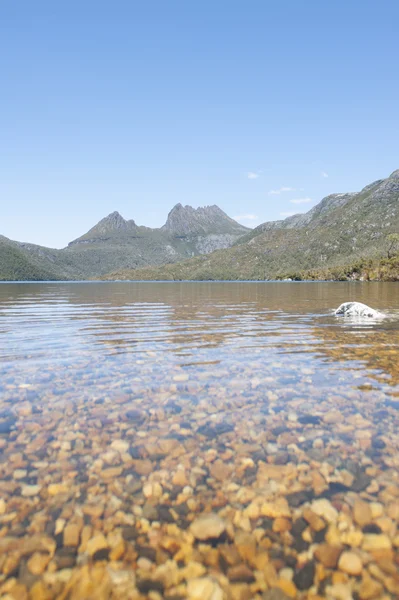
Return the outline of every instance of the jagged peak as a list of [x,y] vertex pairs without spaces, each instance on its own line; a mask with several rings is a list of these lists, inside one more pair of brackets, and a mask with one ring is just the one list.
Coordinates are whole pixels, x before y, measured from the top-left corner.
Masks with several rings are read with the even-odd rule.
[[190,205],[183,205],[180,203],[178,203],[170,210],[169,215],[175,211],[180,211],[182,210],[191,213],[212,213],[227,214],[216,205],[208,205],[202,206],[195,208]]
[[122,216],[118,211],[114,211],[99,221],[88,233],[98,233],[103,234],[115,230],[127,230],[132,229],[136,227],[134,220],[125,220]]
[[[114,211],[108,215],[101,220],[99,222],[95,227],[99,226],[101,224],[108,224],[110,227],[115,228],[123,228],[129,221],[126,221],[118,211]],[[133,222],[135,221],[130,221],[131,222],[135,223]]]
[[97,239],[116,232],[123,231],[135,230],[137,226],[134,220],[125,220],[118,211],[113,211],[101,220],[85,234],[72,242],[68,245],[73,245],[77,243],[85,242]]
[[239,232],[245,232],[247,229],[232,219],[221,209],[216,205],[211,205],[195,208],[189,205],[184,206],[178,202],[169,213],[166,222],[160,229],[178,236],[185,236],[191,234],[197,234]]
[[124,220],[120,213],[117,211],[113,211],[113,212],[106,216],[105,219],[115,218],[119,218]]
[[399,179],[399,169],[398,169],[391,173],[391,175],[387,178],[390,179]]

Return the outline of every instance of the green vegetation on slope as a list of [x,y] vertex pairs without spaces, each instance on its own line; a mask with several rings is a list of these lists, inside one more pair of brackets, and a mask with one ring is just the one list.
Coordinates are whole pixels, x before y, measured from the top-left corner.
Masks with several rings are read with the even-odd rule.
[[288,273],[298,273],[312,270],[319,272],[370,259],[377,260],[387,252],[387,235],[393,242],[399,229],[399,171],[395,171],[389,178],[375,182],[358,193],[330,195],[323,200],[307,214],[295,216],[280,222],[265,223],[243,237],[232,247],[171,265],[132,270],[119,269],[106,276],[105,279],[152,280],[257,280],[276,279],[286,277]]
[[[27,261],[33,264],[48,277],[52,273],[52,278],[76,280],[99,277],[117,269],[130,269],[145,268],[151,265],[160,265],[184,260],[193,256],[209,253],[216,249],[229,247],[248,230],[231,219],[216,206],[194,209],[188,206],[177,205],[169,214],[167,222],[162,228],[154,229],[138,226],[132,221],[127,221],[117,212],[112,213],[103,219],[88,232],[61,250],[48,248],[34,244],[14,242],[7,240],[8,245],[19,250],[20,257],[24,256]],[[15,279],[24,278],[24,270],[13,271],[11,263],[0,247],[0,277]]]
[[297,281],[314,281],[318,280],[323,281],[327,280],[342,281],[354,280],[367,281],[399,281],[399,253],[395,256],[378,258],[361,259],[351,264],[321,269],[313,269],[305,271],[293,272],[288,272],[279,279],[291,279]]
[[5,238],[0,237],[0,281],[12,281],[27,280],[31,281],[46,280],[53,280],[58,278],[56,274],[52,271],[44,269],[37,265],[27,257],[25,253],[15,246]]
[[33,278],[76,279],[96,278],[138,280],[265,280],[286,277],[288,273],[316,272],[321,273],[342,268],[364,260],[378,260],[383,255],[394,256],[398,244],[399,218],[399,169],[385,179],[370,184],[358,193],[333,194],[325,198],[307,213],[295,215],[284,220],[262,224],[249,233],[215,206],[198,209],[176,205],[169,214],[167,222],[161,229],[151,229],[137,226],[133,221],[126,221],[117,213],[111,213],[87,233],[62,250],[58,250],[6,240],[14,252],[12,259],[0,249],[0,278],[19,279]]

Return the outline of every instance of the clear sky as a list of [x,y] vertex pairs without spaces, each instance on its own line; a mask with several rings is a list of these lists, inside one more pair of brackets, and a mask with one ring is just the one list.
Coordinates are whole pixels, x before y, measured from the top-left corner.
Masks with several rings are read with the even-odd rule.
[[195,206],[217,204],[230,215],[251,226],[310,208],[330,192],[355,191],[376,179],[385,177],[399,167],[399,1],[395,0],[9,0],[0,0],[0,235],[61,248],[114,210],[144,226],[162,226],[171,207],[179,202]]

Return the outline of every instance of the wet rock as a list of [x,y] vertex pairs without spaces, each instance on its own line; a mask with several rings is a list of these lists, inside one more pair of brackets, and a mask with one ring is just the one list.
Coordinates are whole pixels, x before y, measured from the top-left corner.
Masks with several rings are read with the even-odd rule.
[[51,557],[49,554],[40,553],[36,552],[28,559],[27,566],[30,572],[34,575],[39,575],[43,573],[46,569],[50,561]]
[[319,499],[313,501],[311,507],[312,511],[324,519],[328,522],[331,523],[336,521],[338,517],[338,513],[329,500],[325,499]]
[[122,530],[122,536],[125,541],[129,541],[138,539],[139,534],[135,526],[125,526]]
[[356,576],[361,574],[362,570],[362,562],[358,555],[353,552],[348,551],[344,551],[340,556],[338,563],[338,568],[342,571],[350,575]]
[[240,582],[241,583],[251,583],[255,581],[255,577],[252,571],[244,564],[238,564],[238,565],[231,567],[227,570],[227,576],[230,581],[234,583]]
[[354,504],[353,511],[353,517],[355,522],[361,527],[362,527],[368,524],[372,521],[372,515],[371,510],[369,504],[361,500],[357,499]]
[[190,529],[196,539],[203,541],[211,539],[219,538],[224,532],[226,528],[226,524],[224,520],[220,518],[216,513],[212,513],[210,514],[204,515],[198,518],[191,524]]
[[162,496],[163,490],[162,486],[158,483],[157,482],[153,483],[148,483],[143,486],[143,495],[147,498],[159,498]]
[[63,542],[64,546],[69,546],[76,547],[79,545],[80,535],[81,528],[76,524],[71,523],[67,525],[64,530],[63,535]]
[[269,590],[268,590],[263,593],[262,600],[290,600],[290,598],[282,589],[278,588],[273,588]]
[[67,548],[61,548],[55,552],[55,560],[59,569],[63,569],[72,568],[76,565],[77,555],[77,549],[69,547]]
[[165,505],[160,505],[158,508],[158,519],[160,522],[167,523],[173,523],[176,521],[175,520],[171,512],[169,507]]
[[308,527],[308,523],[302,516],[294,521],[291,531],[292,535],[296,536],[302,536],[303,531]]
[[169,401],[166,406],[165,408],[168,413],[175,414],[180,414],[182,411],[182,407],[177,403],[173,401]]
[[370,524],[366,524],[362,529],[362,532],[366,534],[381,534],[382,532],[381,528],[375,523],[368,523]]
[[223,600],[224,597],[223,592],[219,585],[214,580],[209,577],[193,578],[188,582],[187,589],[187,596],[188,600]]
[[60,484],[50,484],[47,489],[49,495],[51,496],[55,496],[59,494],[64,494],[68,493],[69,489],[67,485],[59,483]]
[[385,442],[380,438],[378,437],[374,437],[372,440],[372,447],[377,450],[383,450],[386,446]]
[[297,588],[302,591],[309,589],[313,585],[315,574],[315,565],[313,561],[307,563],[301,568],[294,573],[293,581]]
[[138,459],[142,458],[141,450],[139,447],[135,447],[133,446],[129,448],[129,453],[133,459]]
[[349,317],[359,317],[372,318],[376,319],[385,317],[384,315],[362,303],[358,302],[345,302],[340,305],[336,310],[334,314],[338,316]]
[[150,521],[157,521],[159,520],[159,516],[158,509],[156,505],[150,503],[146,503],[143,508],[143,517],[149,520]]
[[303,514],[303,518],[307,521],[313,530],[317,532],[322,530],[325,528],[326,524],[324,520],[318,515],[310,509],[308,508],[304,510]]
[[120,440],[113,440],[111,444],[111,449],[115,450],[118,452],[123,453],[127,452],[129,448],[129,443],[126,441],[122,440],[118,439]]
[[373,478],[365,473],[362,472],[357,474],[353,483],[351,487],[351,490],[358,493],[365,490],[370,484]]
[[361,600],[370,600],[379,598],[383,597],[383,587],[382,583],[377,581],[370,576],[365,570],[362,576],[362,580],[359,591],[359,596]]
[[134,422],[138,424],[142,424],[145,420],[145,415],[141,412],[139,410],[131,409],[132,410],[128,410],[125,414],[127,419]]
[[283,498],[280,498],[274,502],[265,502],[261,505],[260,510],[260,515],[274,519],[280,517],[291,517],[291,511],[287,501]]
[[241,561],[241,557],[235,545],[230,545],[224,544],[219,546],[219,550],[220,560],[222,567],[226,571],[230,566],[238,565]]
[[110,549],[108,548],[102,548],[98,550],[92,555],[92,559],[95,561],[108,560],[109,555],[110,553]]
[[152,562],[156,562],[156,550],[153,548],[148,546],[138,545],[137,544],[136,549],[139,557],[142,557],[147,559],[151,561]]
[[274,463],[276,465],[286,465],[290,460],[290,456],[288,452],[277,452],[276,456],[275,454]]
[[322,494],[320,496],[329,500],[330,499],[334,496],[338,494],[346,493],[350,488],[346,485],[344,483],[338,482],[330,482],[327,490],[324,490]]
[[271,433],[276,437],[280,436],[280,435],[288,430],[288,428],[287,427],[282,425],[274,428],[272,428]]
[[303,415],[299,416],[298,421],[300,423],[305,425],[309,424],[316,425],[320,423],[321,419],[322,418],[316,415],[306,414],[308,415]]
[[318,561],[322,563],[325,567],[330,568],[336,568],[340,556],[342,552],[342,548],[336,546],[332,546],[328,544],[322,544],[316,548],[315,552],[315,556]]
[[383,550],[388,550],[392,548],[392,543],[389,537],[385,534],[365,534],[363,537],[362,549],[366,551]]
[[212,426],[210,425],[203,425],[197,429],[197,433],[206,437],[210,439],[213,439],[219,436],[224,434],[229,433],[234,430],[234,426],[230,424],[226,423],[220,423]]
[[106,539],[103,534],[99,533],[92,538],[87,542],[87,546],[86,549],[88,553],[88,554],[93,555],[99,550],[103,549],[108,548],[108,544]]
[[21,495],[25,497],[32,497],[36,496],[40,493],[41,489],[41,485],[23,485],[21,489]]
[[164,585],[161,581],[157,581],[150,579],[142,579],[137,581],[137,587],[140,593],[146,595],[150,594],[152,592],[157,592],[162,595],[164,591]]
[[294,540],[292,546],[296,551],[296,552],[301,553],[305,551],[309,548],[310,544],[310,542],[306,541],[302,536],[298,536],[294,538]]
[[286,495],[286,499],[290,507],[296,508],[309,501],[314,497],[312,490],[303,491],[296,492]]

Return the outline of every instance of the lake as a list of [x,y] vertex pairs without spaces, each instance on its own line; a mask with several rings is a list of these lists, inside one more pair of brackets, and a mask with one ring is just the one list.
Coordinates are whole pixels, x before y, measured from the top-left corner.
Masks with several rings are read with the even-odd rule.
[[[399,285],[394,283],[213,283],[0,283],[0,598],[148,598],[232,600],[304,598],[399,598]],[[334,316],[334,309],[345,300],[361,301],[387,314],[383,321],[354,321]]]

